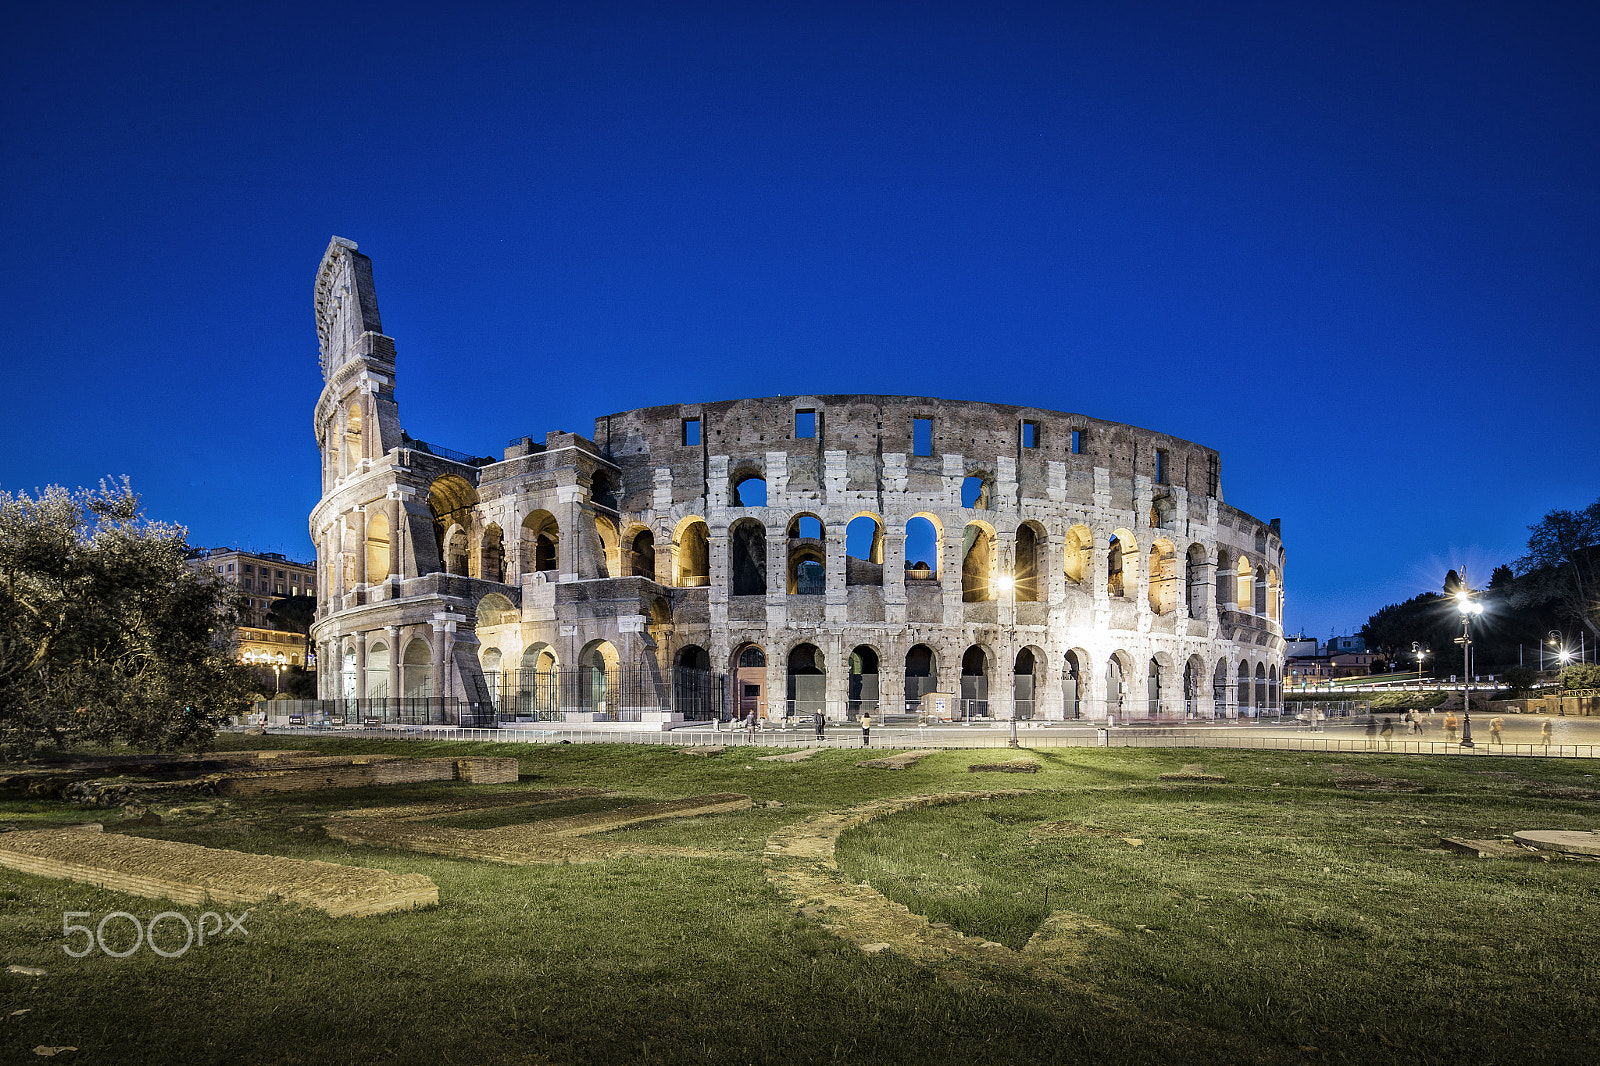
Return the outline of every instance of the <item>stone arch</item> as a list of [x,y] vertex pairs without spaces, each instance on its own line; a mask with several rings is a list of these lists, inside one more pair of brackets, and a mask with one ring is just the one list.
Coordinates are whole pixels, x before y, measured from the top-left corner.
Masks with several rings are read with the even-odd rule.
[[678,649],[673,658],[673,710],[684,715],[691,720],[708,720],[720,715],[722,708],[722,693],[718,678],[712,673],[710,655],[706,649],[696,644],[689,644]]
[[593,507],[607,510],[615,513],[619,512],[618,488],[615,476],[608,470],[598,469],[591,475],[589,489],[590,500]]
[[[478,495],[472,485],[459,475],[446,474],[434,479],[429,488],[428,501],[441,571],[466,575],[468,554],[466,532],[472,523],[473,512],[478,503]],[[450,556],[450,549],[456,544],[450,532],[454,527],[461,530],[460,550],[454,560]]]
[[1094,535],[1086,525],[1079,523],[1071,526],[1065,534],[1064,553],[1064,572],[1069,584],[1081,586],[1087,582],[1092,572],[1092,556],[1094,544]]
[[1062,674],[1063,717],[1071,721],[1085,716],[1087,695],[1090,681],[1087,665],[1091,660],[1086,651],[1080,648],[1067,650],[1063,655]]
[[729,529],[729,557],[731,596],[764,595],[767,590],[766,530],[760,522],[752,518],[740,518]]
[[963,717],[987,716],[990,679],[993,672],[993,656],[987,648],[980,644],[972,644],[963,653],[961,667],[961,696]]
[[870,512],[858,512],[846,523],[845,542],[846,549],[845,572],[845,585],[881,586],[883,582],[884,542],[883,524],[878,516]]
[[1255,666],[1255,691],[1254,706],[1259,710],[1270,709],[1268,682],[1264,664],[1258,662]]
[[1045,558],[1048,537],[1042,526],[1033,521],[1024,521],[1016,529],[1015,556],[1012,572],[1015,598],[1017,602],[1036,602],[1045,599],[1046,589],[1042,578],[1046,571]]
[[391,657],[391,649],[386,641],[378,640],[368,647],[366,664],[366,695],[369,700],[383,700],[390,697],[389,684]]
[[1013,704],[1013,717],[1020,719],[1031,719],[1037,716],[1042,717],[1038,700],[1043,691],[1044,655],[1041,649],[1032,645],[1021,648],[1017,653],[1012,668]]
[[791,517],[786,530],[786,591],[792,595],[823,595],[826,589],[826,528],[821,518],[812,512],[802,512]]
[[620,657],[614,645],[603,639],[589,641],[578,654],[577,661],[576,705],[586,711],[610,714],[619,694]]
[[485,686],[498,707],[502,703],[501,692],[506,679],[502,676],[503,654],[499,648],[491,645],[480,648],[479,659]]
[[848,658],[847,698],[849,702],[847,711],[853,713],[867,711],[875,714],[879,712],[881,693],[881,660],[877,648],[869,644],[861,644],[852,649]]
[[783,716],[809,717],[825,709],[827,671],[822,652],[812,643],[803,640],[792,647],[786,656],[786,701]]
[[476,605],[474,611],[476,628],[481,630],[504,625],[520,623],[521,619],[521,612],[507,596],[494,592],[481,596]]
[[768,662],[763,648],[758,644],[746,642],[735,647],[730,655],[730,667],[734,688],[734,705],[740,718],[748,714],[754,717],[767,717]]
[[1255,603],[1254,584],[1254,570],[1248,556],[1241,554],[1238,563],[1236,571],[1237,582],[1235,600],[1238,611],[1253,612]]
[[960,504],[963,508],[981,510],[991,510],[994,481],[993,475],[986,470],[979,469],[968,473],[962,483]]
[[1145,715],[1153,720],[1161,719],[1164,708],[1165,692],[1162,664],[1158,657],[1152,656],[1147,661],[1145,671]]
[[637,576],[656,581],[655,540],[653,531],[644,525],[636,523],[630,526],[623,536],[626,576]]
[[1112,599],[1123,598],[1138,587],[1137,561],[1139,557],[1138,541],[1129,530],[1120,527],[1114,530],[1107,543],[1107,592]]
[[1276,568],[1268,567],[1266,583],[1266,600],[1267,616],[1270,621],[1282,624],[1282,581],[1281,576]]
[[521,563],[523,572],[554,572],[558,570],[559,524],[551,513],[541,508],[531,512],[524,517],[520,525],[521,547]]
[[387,515],[381,510],[377,510],[368,521],[366,531],[366,575],[368,585],[382,583],[390,576],[392,556],[390,526]]
[[1205,662],[1199,654],[1192,654],[1185,660],[1183,674],[1181,680],[1184,718],[1193,718],[1199,715],[1206,673]]
[[1186,554],[1186,593],[1188,617],[1192,619],[1204,619],[1206,615],[1205,549],[1201,544],[1191,544]]
[[1216,604],[1218,611],[1225,609],[1231,604],[1236,604],[1236,577],[1233,558],[1228,549],[1218,547],[1215,578]]
[[907,651],[904,661],[904,697],[908,708],[926,693],[938,690],[938,657],[936,651],[927,643],[916,643]]
[[478,576],[485,580],[504,583],[505,579],[505,557],[502,532],[498,524],[491,522],[484,529],[479,539],[478,566]]
[[444,566],[444,572],[461,576],[469,576],[470,540],[466,528],[459,524],[451,524],[444,533],[442,559]]
[[425,699],[432,698],[434,685],[431,647],[428,641],[421,638],[413,638],[406,646],[402,663],[402,697],[408,699]]
[[1176,610],[1178,587],[1178,567],[1175,545],[1168,539],[1163,537],[1155,540],[1150,550],[1148,598],[1151,611],[1158,615],[1168,614]]
[[1131,661],[1127,653],[1119,649],[1111,654],[1106,661],[1106,671],[1104,681],[1104,698],[1107,715],[1115,721],[1124,720],[1127,715],[1124,710],[1128,695],[1128,689],[1131,671]]
[[598,578],[621,576],[621,538],[616,524],[609,516],[596,512],[593,519],[597,538],[601,549],[597,554],[595,563]]
[[1229,700],[1230,690],[1228,665],[1226,659],[1219,658],[1214,668],[1212,683],[1213,712],[1214,716],[1229,717]]
[[996,554],[995,547],[996,536],[993,527],[982,521],[973,521],[966,525],[963,535],[962,558],[962,602],[981,602],[995,599],[997,594],[995,575]]
[[768,488],[762,465],[752,461],[745,461],[739,465],[730,473],[728,483],[728,493],[729,507],[739,507],[766,506],[768,499]]
[[943,526],[937,516],[928,512],[921,512],[908,519],[906,527],[905,558],[905,571],[907,580],[937,581],[940,576],[940,567],[943,538]]
[[358,396],[349,404],[343,427],[343,465],[346,473],[355,471],[361,459],[365,457],[364,442],[364,422],[362,406]]
[[1241,716],[1248,716],[1251,705],[1250,692],[1250,685],[1251,677],[1249,665],[1246,661],[1240,661],[1237,668],[1236,705]]
[[1269,666],[1267,678],[1268,686],[1268,706],[1278,710],[1282,707],[1278,672],[1275,664]]
[[709,533],[708,525],[703,518],[697,515],[689,515],[680,520],[675,529],[673,537],[673,584],[678,587],[701,587],[709,585],[710,566]]

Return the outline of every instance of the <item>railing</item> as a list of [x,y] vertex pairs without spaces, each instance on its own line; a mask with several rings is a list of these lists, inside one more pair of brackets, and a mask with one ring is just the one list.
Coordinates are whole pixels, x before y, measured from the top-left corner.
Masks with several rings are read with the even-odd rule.
[[401,447],[442,458],[465,465],[480,467],[501,461],[489,456],[479,457],[408,437],[403,437]]

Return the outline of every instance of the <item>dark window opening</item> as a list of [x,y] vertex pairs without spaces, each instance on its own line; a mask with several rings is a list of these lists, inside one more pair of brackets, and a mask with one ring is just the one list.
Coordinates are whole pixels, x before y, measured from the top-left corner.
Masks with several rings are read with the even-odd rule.
[[764,479],[759,477],[749,477],[739,482],[734,486],[732,499],[729,505],[739,507],[766,506],[767,500],[767,485]]
[[682,443],[686,446],[699,446],[701,442],[701,420],[697,418],[685,418],[682,423]]
[[1026,449],[1036,449],[1039,445],[1039,424],[1034,421],[1024,421],[1021,425],[1021,446]]
[[1070,450],[1072,454],[1080,454],[1082,451],[1083,437],[1083,431],[1080,429],[1072,429],[1071,433]]
[[1168,452],[1163,449],[1156,449],[1156,483],[1164,485],[1168,483],[1169,466],[1168,461]]
[[815,410],[798,410],[795,414],[795,439],[807,439],[816,437],[816,426],[817,418]]
[[964,479],[962,487],[961,504],[963,508],[984,509],[989,509],[990,486],[988,481],[982,476],[969,476]]
[[933,452],[932,430],[933,426],[931,419],[921,418],[914,418],[913,423],[913,454],[920,456],[931,456]]

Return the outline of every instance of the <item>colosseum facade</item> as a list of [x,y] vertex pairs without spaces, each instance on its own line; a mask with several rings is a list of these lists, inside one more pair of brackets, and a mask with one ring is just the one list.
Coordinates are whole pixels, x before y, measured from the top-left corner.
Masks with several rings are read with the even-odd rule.
[[318,268],[315,301],[325,386],[315,410],[324,491],[310,518],[321,585],[315,626],[323,698],[352,701],[364,717],[495,713],[501,721],[547,718],[661,721],[710,716],[902,713],[937,704],[953,717],[1116,720],[1238,716],[1278,703],[1282,664],[1283,549],[1278,529],[1224,503],[1217,451],[1154,431],[1042,408],[905,396],[809,395],[665,405],[599,416],[590,437],[562,431],[513,439],[498,457],[464,455],[408,437],[398,419],[395,343],[381,331],[370,260],[351,242],[335,237]]

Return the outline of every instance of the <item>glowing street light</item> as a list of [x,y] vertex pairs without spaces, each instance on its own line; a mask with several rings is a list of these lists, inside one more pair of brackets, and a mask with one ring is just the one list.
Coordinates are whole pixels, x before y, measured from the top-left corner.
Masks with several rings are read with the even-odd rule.
[[1455,594],[1458,609],[1461,613],[1463,622],[1463,635],[1455,641],[1463,646],[1464,692],[1464,713],[1461,746],[1470,748],[1475,746],[1471,736],[1470,706],[1472,687],[1470,620],[1483,614],[1483,606],[1473,600],[1463,581],[1463,585]]
[[1424,658],[1429,652],[1429,648],[1418,642],[1414,641],[1412,644],[1412,650],[1417,662],[1419,677],[1419,691],[1421,690],[1423,682],[1423,676]]

